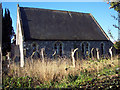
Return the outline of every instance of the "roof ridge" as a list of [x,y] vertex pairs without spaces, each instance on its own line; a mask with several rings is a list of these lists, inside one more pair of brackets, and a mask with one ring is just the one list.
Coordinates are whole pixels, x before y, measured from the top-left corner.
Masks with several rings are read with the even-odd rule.
[[51,9],[39,8],[27,7],[19,7],[22,8],[28,9],[32,9],[36,10],[34,9],[42,10],[55,11],[64,12],[69,13],[67,12],[71,13],[75,13],[84,14],[89,14],[91,13],[86,13],[74,11],[63,10],[59,10]]

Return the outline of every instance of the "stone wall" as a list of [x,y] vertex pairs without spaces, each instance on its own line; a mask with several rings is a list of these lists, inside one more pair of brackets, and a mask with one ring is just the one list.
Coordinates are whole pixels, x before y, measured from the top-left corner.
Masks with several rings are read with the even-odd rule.
[[[101,50],[101,43],[105,44],[104,45],[104,53],[102,54],[106,55],[104,54],[109,54],[109,49],[113,44],[109,41],[58,41],[61,42],[62,44],[62,57],[66,57],[70,58],[71,56],[71,50],[75,48],[78,48],[78,57],[81,57],[80,53],[82,50],[82,43],[86,43],[84,44],[85,46],[84,48],[86,48],[86,44],[87,42],[89,46],[88,52],[91,57],[91,53],[90,53],[92,48],[98,48],[100,52],[100,55],[102,51]],[[45,56],[49,58],[52,58],[55,51],[54,45],[57,41],[26,41],[26,43],[25,41],[23,45],[24,49],[24,54],[26,57],[30,57],[32,55],[33,51],[33,44],[36,44],[37,52],[40,54],[42,48],[45,48]],[[86,54],[85,52],[84,54]]]
[[14,44],[11,44],[11,60],[13,60],[15,62],[19,62],[20,60],[20,53],[19,46]]

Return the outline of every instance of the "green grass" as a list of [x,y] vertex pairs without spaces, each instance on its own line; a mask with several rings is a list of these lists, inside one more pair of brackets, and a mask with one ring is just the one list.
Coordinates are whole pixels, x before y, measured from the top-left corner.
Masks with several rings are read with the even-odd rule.
[[112,75],[116,75],[116,71],[114,67],[114,69],[106,69],[106,68],[102,70],[97,74],[95,73],[92,74],[88,73],[81,73],[81,75],[79,76],[71,76],[73,75],[68,76],[68,77],[65,82],[64,80],[62,84],[62,82],[59,84],[58,84],[57,88],[63,87],[66,88],[70,87],[72,88],[76,88],[74,87],[79,88],[94,88],[92,87],[99,88],[97,87],[102,88],[108,88],[117,87],[115,88],[119,87],[119,84],[117,83],[120,83],[120,77],[118,76],[112,77]]
[[[93,74],[82,72],[79,73],[82,75],[78,76],[73,76],[72,74],[67,76],[66,78],[59,82],[55,81],[57,82],[50,81],[52,82],[48,82],[40,83],[39,81],[35,82],[33,78],[27,76],[25,77],[7,77],[7,76],[3,78],[3,82],[4,88],[105,88],[107,89],[112,88],[116,88],[120,87],[119,82],[120,84],[120,76],[115,76],[116,75],[116,70],[114,70],[118,67],[114,67],[116,68],[106,69],[106,68],[102,70],[98,73],[93,73]],[[119,75],[120,73],[120,72],[118,73]],[[115,75],[113,76],[111,75]]]
[[[47,69],[45,70],[49,71],[49,69],[52,73],[52,76],[51,73],[50,72],[45,74],[47,74],[47,76],[45,77],[43,73],[47,72],[45,71],[46,72],[41,71],[40,73],[36,71],[32,68],[30,69],[34,71],[27,71],[29,69],[27,69],[23,68],[21,69],[17,67],[11,68],[7,75],[3,74],[3,87],[4,89],[13,88],[79,88],[94,89],[98,88],[111,89],[116,89],[120,88],[120,84],[119,86],[120,80],[120,69],[118,70],[116,70],[120,67],[116,64],[118,63],[114,60],[103,60],[97,61],[89,60],[84,62],[79,66],[74,67],[76,68],[70,67],[69,68],[65,73],[61,72],[57,72],[53,71],[53,65],[55,66],[57,70],[64,70],[64,68],[65,67],[61,68],[61,63],[60,65],[56,65],[56,63],[53,64],[49,63],[50,65],[43,67],[46,68],[47,66]],[[47,80],[46,80],[47,78],[49,75],[54,77]],[[32,73],[30,72],[34,73],[33,76],[28,76],[31,75],[26,73]],[[26,72],[24,72],[25,75],[23,75],[24,69],[25,69],[26,70]],[[46,79],[41,79],[39,78],[44,78],[42,77],[46,78]],[[80,66],[82,66],[82,68],[83,69],[78,69],[81,68]],[[63,63],[62,62],[62,66],[64,66]],[[40,69],[39,67],[38,71]],[[19,71],[19,72],[17,71],[18,69]],[[98,67],[101,66],[103,67]],[[35,66],[34,68],[36,69]],[[84,66],[85,65],[87,66]],[[39,75],[36,75],[37,74]]]

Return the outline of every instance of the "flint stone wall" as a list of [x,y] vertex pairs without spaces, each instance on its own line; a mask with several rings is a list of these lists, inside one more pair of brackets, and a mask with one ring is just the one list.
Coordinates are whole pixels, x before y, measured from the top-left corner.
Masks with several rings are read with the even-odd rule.
[[[85,43],[88,42],[89,46],[89,53],[92,54],[90,53],[92,48],[99,48],[100,54],[101,56],[101,43],[104,43],[104,54],[109,54],[109,49],[112,45],[113,47],[113,43],[109,41],[59,41],[62,43],[63,47],[63,55],[61,56],[65,57],[64,56],[68,58],[72,57],[71,56],[71,49],[75,49],[73,48],[77,47],[79,52],[80,51],[82,50],[82,43],[85,42]],[[23,45],[25,57],[30,57],[32,55],[33,51],[32,47],[33,43],[36,43],[39,54],[41,50],[43,48],[45,48],[45,56],[49,58],[52,58],[52,54],[54,53],[54,45],[56,41],[27,41],[23,43],[25,45]]]

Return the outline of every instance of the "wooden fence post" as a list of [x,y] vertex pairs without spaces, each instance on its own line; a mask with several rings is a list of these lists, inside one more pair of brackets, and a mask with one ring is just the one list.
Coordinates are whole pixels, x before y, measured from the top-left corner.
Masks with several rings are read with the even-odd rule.
[[41,51],[42,61],[44,64],[44,54],[45,48],[42,48]]
[[108,49],[110,50],[109,51],[111,59],[112,59],[113,55],[112,54],[112,49],[114,47],[112,47]]
[[33,65],[33,58],[32,58],[35,53],[35,51],[34,51],[31,56],[31,61]]
[[76,49],[72,49],[71,53],[72,59],[73,67],[75,67],[75,59],[74,55],[75,53],[78,49],[77,47]]
[[99,54],[99,48],[96,48],[97,54],[97,59],[100,59]]
[[94,57],[93,56],[93,52],[94,48],[92,48],[91,51],[91,56],[92,60]]

